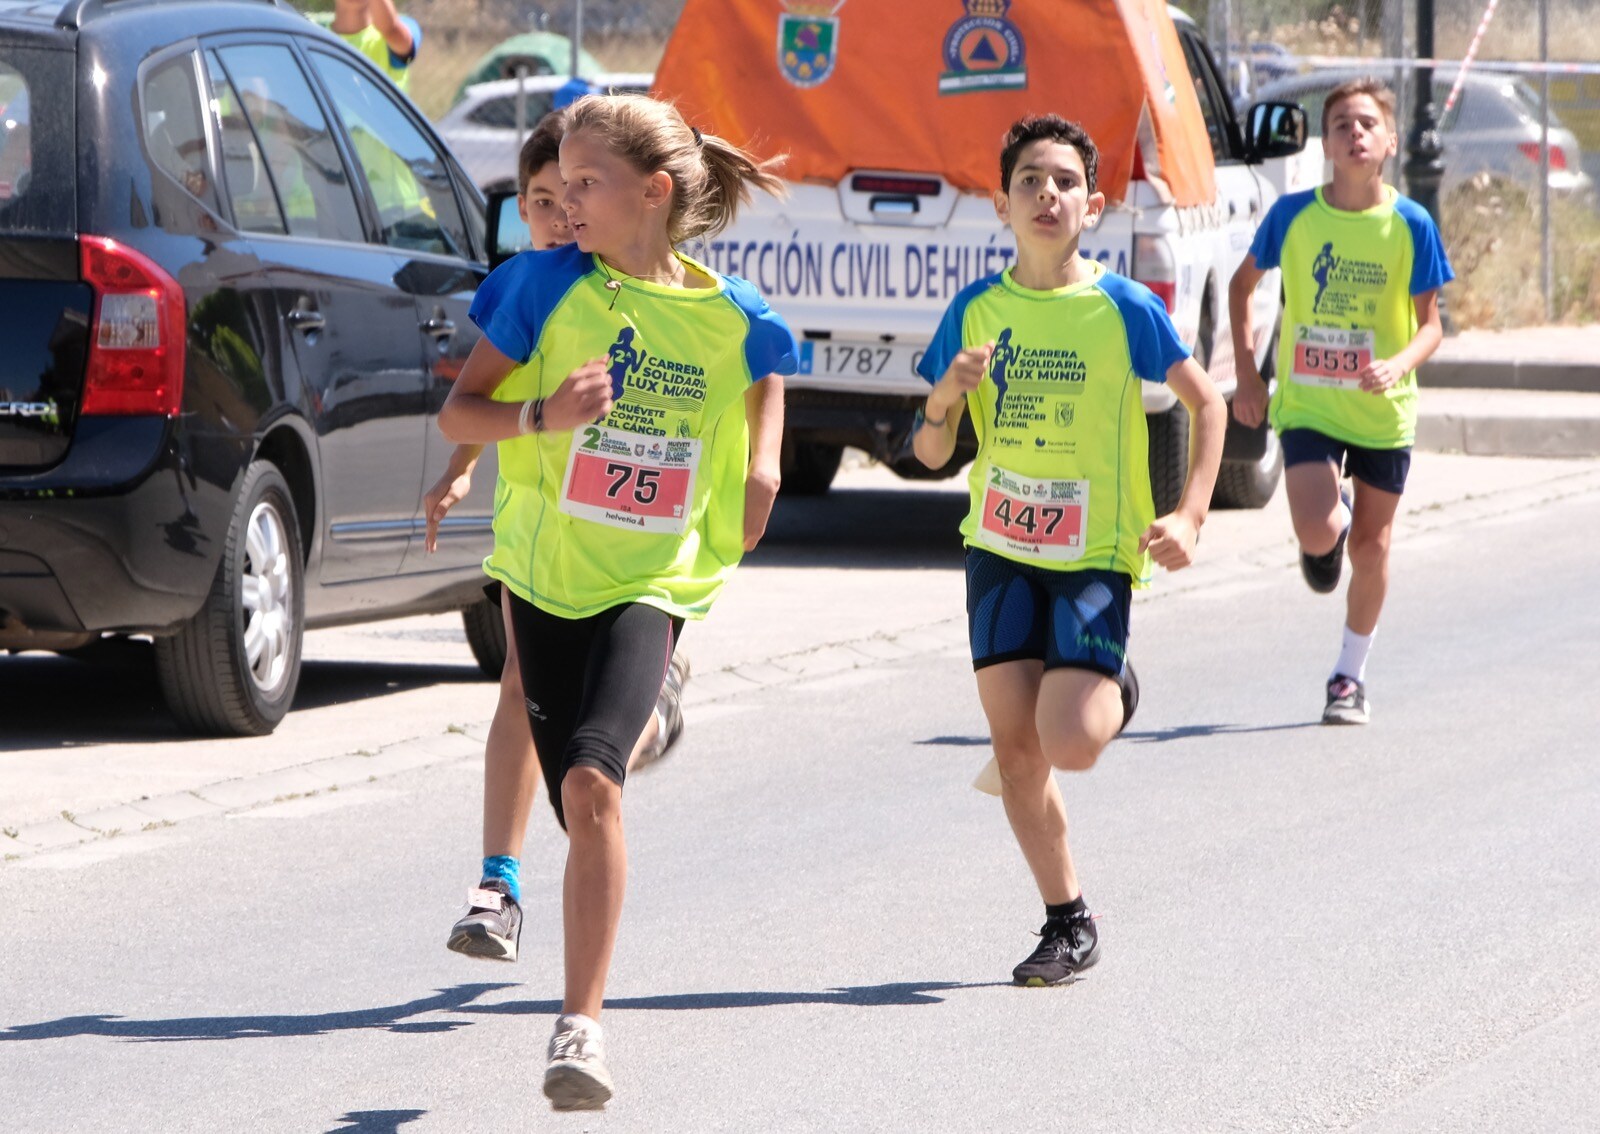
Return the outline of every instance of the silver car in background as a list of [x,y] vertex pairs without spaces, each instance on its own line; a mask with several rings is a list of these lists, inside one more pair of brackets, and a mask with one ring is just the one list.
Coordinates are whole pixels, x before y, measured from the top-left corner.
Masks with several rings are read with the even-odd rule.
[[[520,141],[517,131],[518,79],[488,81],[468,87],[460,100],[435,123],[437,131],[457,156],[473,181],[483,190],[515,188],[516,164]],[[653,78],[651,73],[605,73],[575,80],[567,75],[537,75],[521,80],[525,129],[529,130],[552,108],[565,105],[586,93],[647,93]]]
[[[1532,190],[1538,187],[1540,160],[1540,103],[1538,91],[1517,76],[1484,72],[1469,72],[1454,105],[1441,121],[1445,171],[1440,188],[1442,198],[1480,174]],[[1324,99],[1338,85],[1364,73],[1352,70],[1309,72],[1265,84],[1255,91],[1252,102],[1297,101],[1306,111],[1311,134],[1320,136]],[[1583,167],[1583,157],[1577,137],[1550,112],[1550,188],[1553,195],[1592,195],[1595,185]],[[1386,171],[1386,180],[1399,186],[1409,121],[1401,121],[1399,152]],[[1442,111],[1455,77],[1436,73],[1433,89],[1436,110]]]

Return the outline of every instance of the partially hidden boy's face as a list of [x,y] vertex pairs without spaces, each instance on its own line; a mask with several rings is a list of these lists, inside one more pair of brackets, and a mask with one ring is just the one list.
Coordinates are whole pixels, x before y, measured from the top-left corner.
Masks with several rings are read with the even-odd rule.
[[529,229],[532,249],[549,250],[571,242],[573,237],[561,202],[563,190],[559,167],[556,162],[547,162],[529,178],[517,199],[519,215]]
[[1396,153],[1398,141],[1395,127],[1375,98],[1368,94],[1356,94],[1343,99],[1328,109],[1326,129],[1323,140],[1324,155],[1337,172],[1364,177],[1381,176],[1383,163]]
[[1075,245],[1084,227],[1094,224],[1104,206],[1104,194],[1089,192],[1083,157],[1073,145],[1041,138],[1026,145],[1018,155],[1007,190],[993,196],[997,215],[1014,233],[1019,245],[1047,250]]

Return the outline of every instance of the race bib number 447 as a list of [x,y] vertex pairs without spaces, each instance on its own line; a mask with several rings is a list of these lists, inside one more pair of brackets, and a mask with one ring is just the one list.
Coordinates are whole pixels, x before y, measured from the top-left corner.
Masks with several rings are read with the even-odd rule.
[[1291,379],[1300,384],[1327,388],[1358,389],[1360,373],[1373,361],[1374,333],[1371,329],[1358,330],[1299,325],[1295,330],[1294,353],[1291,369]]
[[588,424],[574,431],[560,507],[565,514],[610,526],[652,533],[681,533],[686,530],[694,496],[694,483],[701,452],[700,439],[671,439]]
[[1062,480],[1021,477],[997,465],[989,466],[978,533],[981,542],[996,550],[1047,560],[1068,561],[1083,557],[1090,482],[1083,480]]

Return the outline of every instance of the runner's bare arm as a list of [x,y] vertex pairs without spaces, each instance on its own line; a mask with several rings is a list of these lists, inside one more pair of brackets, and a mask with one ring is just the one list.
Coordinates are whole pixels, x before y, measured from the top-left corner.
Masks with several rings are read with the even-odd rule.
[[[479,340],[453,385],[439,414],[439,428],[447,438],[460,444],[484,444],[514,438],[534,427],[527,403],[494,401],[492,395],[519,364],[500,352],[486,337]],[[574,370],[542,405],[542,424],[544,431],[564,431],[608,413],[611,407],[610,383],[604,358],[596,358]]]
[[1418,325],[1417,331],[1408,344],[1400,352],[1388,359],[1374,359],[1359,375],[1362,390],[1377,394],[1392,386],[1409,371],[1413,370],[1431,357],[1442,341],[1442,324],[1438,306],[1439,290],[1433,289],[1413,296]]
[[750,435],[750,461],[745,487],[744,551],[754,550],[764,534],[780,483],[783,422],[783,378],[774,374],[752,385],[745,395],[746,411]]
[[1206,518],[1220,465],[1227,422],[1227,411],[1223,399],[1199,363],[1191,357],[1174,364],[1167,372],[1167,383],[1192,418],[1189,466],[1185,485],[1178,504],[1172,513],[1156,519],[1141,537],[1140,550],[1149,550],[1156,564],[1170,570],[1176,570],[1191,564],[1199,530]]
[[1233,413],[1242,425],[1252,428],[1260,425],[1266,413],[1268,394],[1267,387],[1255,362],[1251,301],[1257,286],[1267,272],[1257,266],[1254,254],[1248,254],[1240,264],[1229,285],[1228,300],[1235,362],[1236,392],[1233,401]]
[[992,341],[982,346],[967,348],[959,352],[928,396],[923,415],[913,437],[913,451],[920,461],[929,468],[942,468],[953,456],[960,419],[966,410],[966,395],[980,385],[995,345]]
[[425,494],[423,499],[425,522],[425,551],[431,553],[437,550],[437,535],[440,523],[450,509],[470,492],[472,474],[484,446],[473,444],[462,444],[453,449],[445,470],[439,479]]
[[413,53],[415,45],[411,30],[399,17],[391,0],[368,0],[368,14],[373,26],[383,37],[390,50],[402,58],[409,58]]

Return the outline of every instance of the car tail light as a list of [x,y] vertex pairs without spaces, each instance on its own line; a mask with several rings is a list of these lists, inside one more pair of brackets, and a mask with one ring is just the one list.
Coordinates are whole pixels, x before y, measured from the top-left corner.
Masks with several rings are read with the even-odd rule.
[[1135,237],[1133,252],[1132,269],[1133,278],[1147,287],[1163,301],[1169,314],[1175,311],[1177,272],[1176,260],[1170,244],[1164,237],[1145,235]]
[[176,416],[182,401],[186,313],[183,291],[176,281],[147,257],[113,239],[85,235],[80,237],[81,275],[96,293],[81,414]]
[[[1561,146],[1552,144],[1549,149],[1549,159],[1550,169],[1555,172],[1564,172],[1567,168],[1567,158]],[[1533,142],[1523,142],[1518,144],[1518,151],[1530,161],[1536,164],[1540,161],[1540,144]]]

